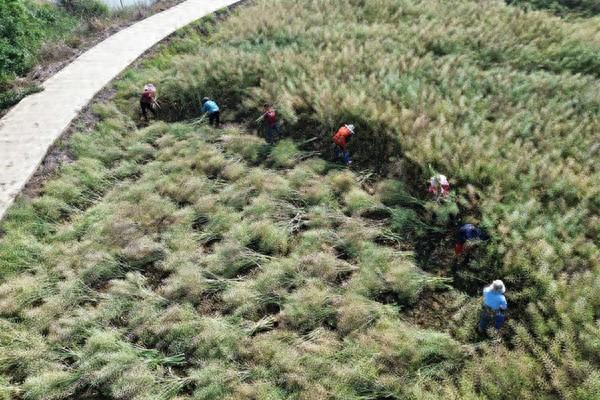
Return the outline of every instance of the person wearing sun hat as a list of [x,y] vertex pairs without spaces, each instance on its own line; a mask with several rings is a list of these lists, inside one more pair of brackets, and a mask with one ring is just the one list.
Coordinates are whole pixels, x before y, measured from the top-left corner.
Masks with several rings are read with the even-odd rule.
[[347,124],[349,125],[344,125],[334,134],[333,138],[333,142],[335,145],[336,157],[341,158],[346,165],[350,165],[352,163],[348,149],[348,142],[355,133],[355,127],[351,124]]
[[488,286],[483,289],[483,308],[479,325],[479,332],[485,332],[492,321],[496,330],[500,330],[503,325],[505,320],[505,311],[509,308],[504,294],[506,290],[505,286],[502,280],[494,280],[491,285]]

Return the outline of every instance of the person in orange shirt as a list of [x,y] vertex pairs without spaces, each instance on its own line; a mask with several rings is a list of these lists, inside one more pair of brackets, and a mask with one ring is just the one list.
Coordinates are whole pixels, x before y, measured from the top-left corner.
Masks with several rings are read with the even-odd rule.
[[348,149],[348,142],[354,134],[355,127],[351,124],[342,126],[334,135],[333,138],[333,142],[336,146],[335,150],[337,158],[341,158],[346,165],[350,165],[352,163]]

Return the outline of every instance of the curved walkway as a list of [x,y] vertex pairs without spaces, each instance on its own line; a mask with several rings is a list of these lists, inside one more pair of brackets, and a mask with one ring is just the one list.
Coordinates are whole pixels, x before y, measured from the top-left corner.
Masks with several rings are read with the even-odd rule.
[[113,35],[86,52],[43,84],[45,90],[24,99],[0,120],[0,219],[41,163],[51,145],[59,138],[79,112],[95,95],[124,69],[151,47],[178,29],[208,14],[238,2],[240,0],[187,0],[180,4],[137,23]]

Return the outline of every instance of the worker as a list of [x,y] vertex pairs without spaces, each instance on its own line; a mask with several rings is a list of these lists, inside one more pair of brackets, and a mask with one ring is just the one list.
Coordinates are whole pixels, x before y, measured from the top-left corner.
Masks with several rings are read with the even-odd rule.
[[333,142],[335,145],[336,158],[341,158],[346,165],[350,165],[352,163],[348,149],[348,142],[355,133],[355,129],[354,125],[350,124],[342,126],[334,135],[333,138]]
[[496,330],[501,329],[505,321],[505,312],[508,306],[504,294],[506,289],[502,280],[495,280],[492,284],[484,288],[483,293],[483,307],[479,324],[479,331],[483,333],[486,331],[492,321]]
[[202,100],[202,108],[201,110],[203,114],[207,115],[209,120],[209,124],[215,127],[215,128],[220,126],[220,111],[219,107],[216,102],[205,96]]
[[143,119],[148,121],[147,111],[149,111],[154,115],[155,119],[157,115],[156,109],[158,105],[156,98],[157,94],[156,87],[150,83],[145,85],[142,93],[140,99],[140,105]]
[[263,107],[263,113],[259,120],[263,119],[265,124],[266,136],[267,143],[274,144],[276,140],[279,136],[279,129],[277,121],[277,113],[271,104],[265,103]]
[[458,232],[457,239],[455,246],[455,255],[458,256],[462,254],[468,241],[475,240],[481,240],[485,241],[489,239],[489,237],[487,233],[481,229],[472,224],[465,224],[460,227]]
[[435,198],[437,200],[448,197],[450,193],[450,185],[445,175],[440,174],[436,174],[430,178],[428,192],[432,194]]

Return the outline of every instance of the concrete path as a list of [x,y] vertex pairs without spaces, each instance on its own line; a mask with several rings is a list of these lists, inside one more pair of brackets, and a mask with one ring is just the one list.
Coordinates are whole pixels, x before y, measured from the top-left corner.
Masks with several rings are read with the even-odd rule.
[[125,29],[108,38],[83,54],[43,84],[45,90],[24,99],[0,120],[0,219],[41,163],[51,145],[59,138],[79,112],[97,93],[124,69],[151,47],[178,29],[200,18],[220,9],[238,2],[240,0],[188,0],[163,12],[156,14]]

